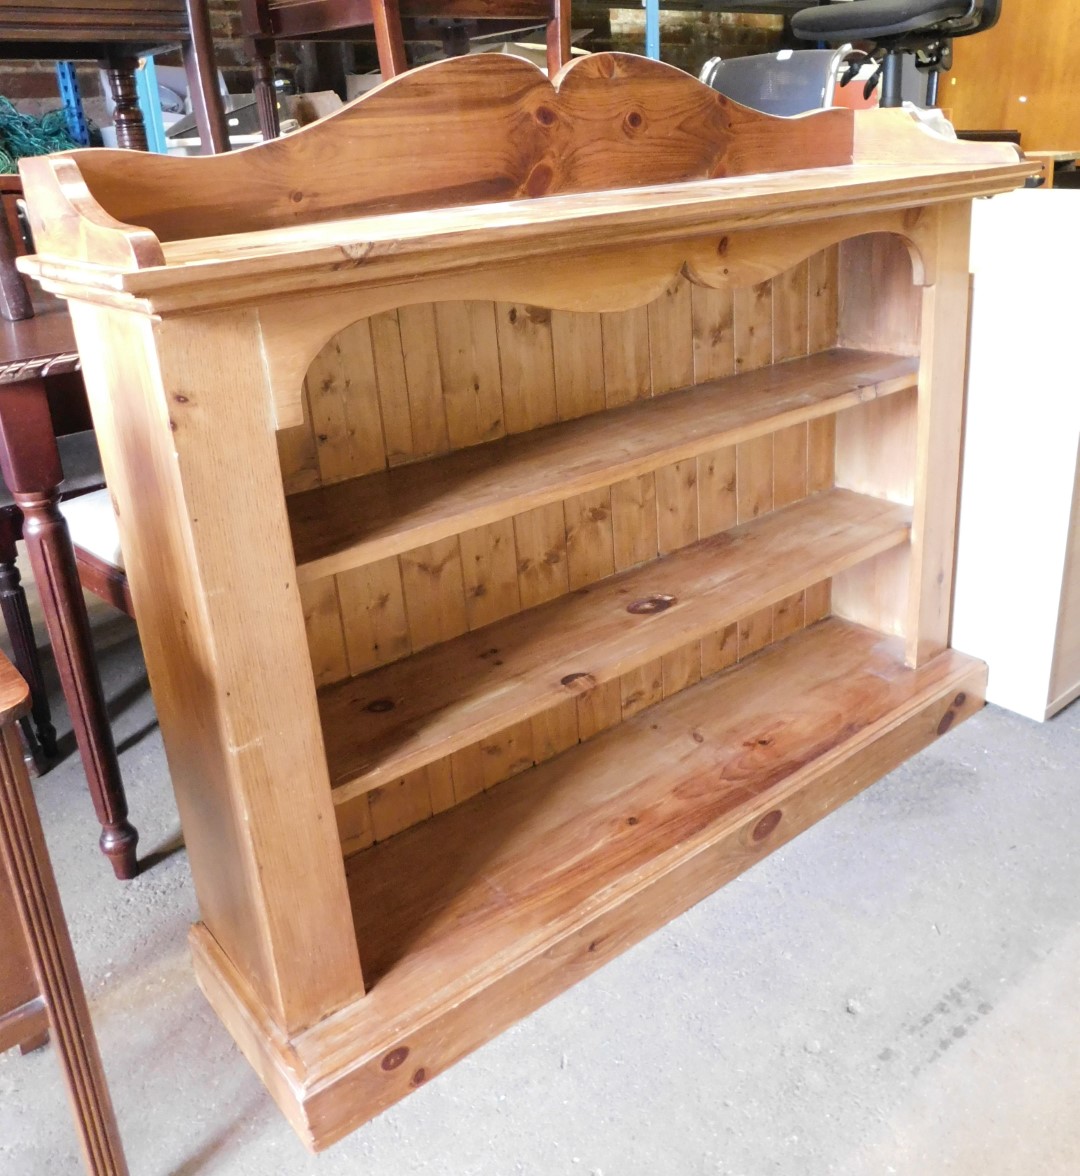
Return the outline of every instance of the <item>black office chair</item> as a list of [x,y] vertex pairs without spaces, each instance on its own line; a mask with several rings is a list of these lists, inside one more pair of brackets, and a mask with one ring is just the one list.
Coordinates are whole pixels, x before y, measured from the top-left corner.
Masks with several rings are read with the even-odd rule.
[[989,29],[998,21],[1002,0],[851,0],[800,10],[791,20],[792,31],[799,39],[830,42],[869,41],[875,44],[873,56],[880,66],[867,88],[881,81],[881,107],[901,106],[901,58],[904,53],[915,53],[921,69],[931,74],[931,85],[928,89],[928,103],[935,104],[938,73],[948,68],[951,39]]

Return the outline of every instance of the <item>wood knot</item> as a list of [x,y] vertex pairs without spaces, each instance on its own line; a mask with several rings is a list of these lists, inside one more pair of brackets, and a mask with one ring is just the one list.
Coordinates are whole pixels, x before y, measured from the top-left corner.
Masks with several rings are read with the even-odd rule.
[[717,247],[717,252],[718,256],[723,257],[727,254],[729,247],[729,238],[726,235],[719,240]]
[[401,1046],[394,1049],[385,1055],[381,1062],[381,1068],[385,1071],[393,1071],[402,1065],[409,1055],[409,1051],[408,1047]]
[[564,687],[589,688],[595,686],[595,680],[591,674],[587,672],[576,672],[565,675],[560,681]]
[[366,705],[365,710],[375,714],[385,713],[394,710],[395,704],[390,698],[381,698],[372,701]]
[[304,198],[303,192],[299,190],[295,190],[290,193],[290,200],[294,203],[300,203]]
[[946,711],[939,723],[937,729],[937,733],[939,736],[943,735],[950,729],[954,722],[956,716],[955,712],[951,709]]
[[627,612],[636,615],[650,615],[662,612],[677,603],[677,597],[666,594],[653,594],[647,597],[636,600],[627,606]]
[[553,169],[549,164],[541,162],[535,165],[530,172],[525,182],[525,194],[533,199],[547,194],[552,184],[553,176]]
[[953,704],[954,707],[961,707],[967,700],[966,692],[961,692],[956,695]]
[[760,842],[769,836],[779,824],[782,818],[782,811],[778,809],[765,814],[756,824],[751,835],[753,841]]
[[421,1067],[414,1072],[410,1081],[410,1086],[417,1087],[425,1082],[427,1077],[425,1068]]
[[644,119],[642,113],[637,110],[631,110],[626,115],[624,121],[625,127],[631,131],[638,131],[644,124]]
[[547,127],[554,125],[557,120],[557,116],[554,110],[549,107],[543,105],[538,107],[535,113],[536,121],[541,125]]

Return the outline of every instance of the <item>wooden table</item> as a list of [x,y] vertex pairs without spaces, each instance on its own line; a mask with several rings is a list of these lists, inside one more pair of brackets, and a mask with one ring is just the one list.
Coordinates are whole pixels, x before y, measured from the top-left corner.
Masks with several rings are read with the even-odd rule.
[[99,59],[107,73],[115,105],[115,123],[118,146],[146,151],[148,144],[136,93],[135,74],[138,56],[177,45],[183,48],[191,96],[205,153],[228,151],[227,127],[217,81],[206,0],[97,0],[96,4],[78,0],[31,4],[18,0],[0,0],[0,57],[10,59]]
[[1058,171],[1073,170],[1080,157],[1080,151],[1073,150],[1048,150],[1026,151],[1025,156],[1030,159],[1039,161],[1043,168],[1044,188],[1048,190],[1054,188]]
[[0,318],[0,468],[5,483],[23,514],[23,535],[40,596],[45,621],[98,820],[102,827],[100,843],[118,878],[132,878],[137,872],[136,848],[138,833],[127,819],[127,804],[67,525],[59,511],[57,493],[63,478],[55,432],[89,428],[78,355],[66,306],[56,298],[46,297],[38,300],[34,317],[10,323]]
[[27,685],[0,652],[0,1051],[19,1045],[25,1050],[42,1045],[50,1034],[58,1054],[74,1116],[85,1166],[92,1176],[126,1176],[127,1167],[87,1005],[31,787],[25,770],[14,722],[30,706]]
[[639,57],[599,53],[572,64],[554,86],[532,65],[509,56],[458,58],[403,75],[297,136],[216,158],[161,163],[132,154],[105,168],[96,153],[22,163],[40,255],[21,264],[70,303],[201,911],[193,942],[199,983],[298,1131],[314,1148],[330,1144],[776,848],[982,706],[985,665],[948,649],[969,282],[967,252],[971,200],[1017,187],[1036,169],[1009,146],[937,141],[902,110],[828,111],[788,121],[746,110],[680,72]]

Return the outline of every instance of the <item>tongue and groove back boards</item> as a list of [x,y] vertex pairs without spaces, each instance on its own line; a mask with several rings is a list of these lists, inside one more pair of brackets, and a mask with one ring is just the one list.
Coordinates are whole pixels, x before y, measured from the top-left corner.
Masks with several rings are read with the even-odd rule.
[[[304,423],[277,434],[316,683],[326,688],[681,548],[832,486],[837,403],[857,416],[876,397],[915,390],[915,361],[837,350],[838,250],[833,247],[752,288],[712,289],[677,277],[654,303],[633,311],[600,314],[558,311],[523,304],[441,303],[387,312],[351,325],[330,341],[312,364],[305,386]],[[744,616],[731,616],[713,632],[517,722],[471,741],[447,743],[444,756],[394,774],[390,761],[362,793],[334,792],[345,851],[361,849],[531,766],[828,614],[828,579]],[[364,756],[356,723],[324,689],[324,729],[333,763]],[[559,444],[531,431],[561,421],[575,421],[582,438]],[[657,409],[638,426],[600,410],[647,402]],[[494,439],[521,433],[522,455],[520,474]],[[564,394],[565,373],[585,370],[585,399]],[[457,451],[441,477],[425,459]],[[342,546],[350,527],[374,538]],[[377,677],[362,687],[372,699],[385,693]],[[605,456],[615,445],[625,457],[621,471]],[[815,355],[806,367],[767,365]],[[394,483],[379,481],[386,466],[396,471]],[[570,493],[575,462],[582,492]],[[403,521],[416,514],[412,535]]]
[[[679,72],[642,60],[602,55],[571,66],[550,85],[531,65],[498,59],[452,61],[406,75],[300,135],[234,155],[183,161],[83,153],[25,164],[40,254],[29,266],[71,305],[203,918],[193,942],[200,984],[303,1138],[323,1147],[732,876],[978,708],[983,667],[946,649],[967,288],[964,254],[970,198],[1016,187],[1031,170],[1002,147],[937,142],[902,112],[835,112],[780,122],[740,110]],[[412,480],[432,497],[427,509],[403,491],[400,518],[372,536],[348,517],[374,486]],[[489,837],[523,854],[521,898],[491,891]],[[491,658],[459,698],[434,671],[467,648]],[[380,777],[337,770],[384,715]],[[341,500],[341,531],[327,543],[300,504]],[[502,509],[483,483],[502,460],[523,481]],[[452,893],[442,884],[439,845],[476,845],[451,860]],[[530,452],[552,455],[549,480],[523,477]],[[470,956],[468,928],[483,927],[484,960]],[[781,387],[794,371],[808,383],[801,399]],[[597,468],[582,466],[577,444],[596,446]],[[634,597],[599,623],[623,587]]]

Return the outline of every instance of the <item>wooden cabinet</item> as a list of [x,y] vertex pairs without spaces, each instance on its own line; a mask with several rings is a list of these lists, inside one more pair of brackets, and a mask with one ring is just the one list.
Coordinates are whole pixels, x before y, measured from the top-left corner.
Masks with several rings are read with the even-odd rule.
[[570,66],[554,90],[535,68],[508,57],[456,60],[407,74],[300,135],[229,157],[175,161],[90,153],[24,165],[41,252],[29,267],[70,300],[203,917],[192,936],[203,990],[303,1137],[317,1148],[333,1141],[768,853],[981,705],[985,667],[947,649],[967,305],[970,198],[1013,188],[1031,171],[1009,147],[938,143],[899,111],[775,121],[742,109],[677,71],[643,59],[599,54]]

